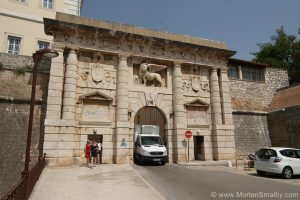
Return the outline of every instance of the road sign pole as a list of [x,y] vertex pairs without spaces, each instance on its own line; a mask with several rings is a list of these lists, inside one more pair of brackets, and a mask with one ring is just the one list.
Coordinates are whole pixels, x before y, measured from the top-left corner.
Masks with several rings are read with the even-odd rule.
[[188,140],[188,158],[187,162],[189,162],[189,137]]
[[187,163],[188,161],[189,163],[189,140],[192,136],[192,132],[188,130],[185,132],[185,135],[188,140],[188,145],[187,143],[188,149]]

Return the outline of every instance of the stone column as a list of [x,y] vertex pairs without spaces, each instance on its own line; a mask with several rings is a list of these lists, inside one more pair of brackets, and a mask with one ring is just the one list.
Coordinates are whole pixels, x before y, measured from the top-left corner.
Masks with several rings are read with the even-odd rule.
[[75,112],[76,98],[77,78],[77,68],[78,62],[76,53],[74,49],[70,49],[68,53],[68,57],[67,57],[65,73],[64,85],[63,104],[63,108],[62,119],[69,120],[74,120],[75,118]]
[[228,68],[226,67],[222,67],[221,70],[220,82],[222,98],[222,110],[223,108],[222,116],[224,124],[228,125],[232,125],[233,124],[232,119],[232,108],[230,92],[228,74]]
[[[129,132],[128,109],[128,67],[127,60],[129,56],[124,54],[119,54],[119,63],[117,73],[117,77],[116,100],[116,130],[114,140],[115,145],[114,146],[115,151],[114,154],[114,162],[117,163],[127,163],[129,162],[128,157],[129,152],[128,148],[129,136]],[[127,142],[127,146],[125,146],[121,145],[123,141]]]
[[221,108],[221,104],[218,76],[217,72],[217,68],[212,68],[210,74],[210,86],[211,104],[212,124],[212,143],[213,159],[215,160],[219,160],[219,156],[220,152],[219,151],[218,130],[218,126],[222,124]]
[[210,77],[210,84],[211,106],[212,120],[212,124],[215,125],[220,125],[222,124],[221,111],[221,104],[220,93],[218,77],[216,68],[212,68],[211,70]]
[[182,86],[182,80],[181,63],[175,62],[174,61],[173,76],[172,80],[173,106],[173,110],[174,114],[173,119],[173,127],[172,150],[168,152],[173,152],[173,161],[174,163],[181,162],[185,162],[186,158],[185,154],[185,150],[181,143],[181,142],[184,138],[184,134],[186,130],[187,126],[186,119],[186,115],[184,107],[183,91]]
[[51,61],[50,74],[48,90],[47,105],[46,121],[47,120],[54,120],[60,119],[61,115],[62,96],[63,86],[63,80],[64,72],[63,74],[64,63],[63,50],[61,49],[55,49],[59,52],[59,56],[52,59]]

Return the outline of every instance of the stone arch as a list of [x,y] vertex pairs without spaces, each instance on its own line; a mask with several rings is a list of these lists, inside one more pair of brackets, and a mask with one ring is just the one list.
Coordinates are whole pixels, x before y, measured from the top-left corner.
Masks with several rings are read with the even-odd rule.
[[144,106],[137,111],[134,117],[134,125],[138,124],[147,125],[158,125],[160,128],[160,135],[163,140],[165,145],[167,145],[168,140],[166,130],[167,119],[165,114],[162,110],[157,107],[151,106]]

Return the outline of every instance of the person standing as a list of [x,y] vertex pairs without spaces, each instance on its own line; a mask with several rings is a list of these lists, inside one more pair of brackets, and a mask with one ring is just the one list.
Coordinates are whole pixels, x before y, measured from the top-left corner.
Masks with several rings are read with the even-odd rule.
[[88,167],[90,162],[91,156],[91,145],[89,139],[86,143],[84,150],[85,154],[86,162],[86,166]]
[[102,164],[102,145],[99,141],[98,146],[98,164]]
[[96,165],[98,156],[98,151],[99,149],[97,144],[95,140],[93,140],[92,143],[91,150],[92,164],[95,165]]

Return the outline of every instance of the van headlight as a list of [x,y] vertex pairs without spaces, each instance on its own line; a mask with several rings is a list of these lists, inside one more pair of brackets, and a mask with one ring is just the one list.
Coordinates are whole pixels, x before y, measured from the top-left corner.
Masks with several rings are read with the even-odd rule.
[[167,151],[166,149],[163,153],[164,157],[165,156],[167,155]]

